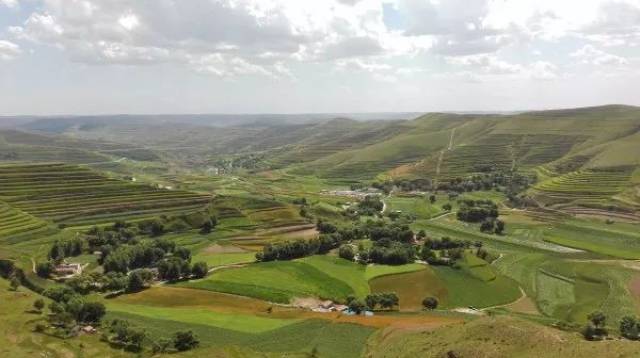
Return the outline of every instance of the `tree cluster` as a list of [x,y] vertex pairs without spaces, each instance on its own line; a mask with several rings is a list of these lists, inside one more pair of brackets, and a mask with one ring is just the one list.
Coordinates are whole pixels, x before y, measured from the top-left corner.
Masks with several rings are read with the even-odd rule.
[[376,215],[381,212],[384,206],[383,202],[380,199],[378,195],[366,195],[357,205],[359,215],[372,216]]
[[108,325],[102,335],[102,339],[116,346],[121,347],[130,352],[141,352],[144,348],[146,344],[150,344],[153,354],[164,353],[180,352],[193,349],[199,345],[199,341],[196,335],[191,331],[179,331],[174,333],[171,339],[162,338],[155,341],[147,335],[145,331],[139,328],[133,326],[127,321],[119,319],[114,319]]
[[430,238],[426,238],[423,244],[423,247],[433,250],[438,250],[458,248],[468,248],[472,246],[471,242],[467,240],[459,240],[450,238],[445,236],[440,239]]
[[484,220],[481,224],[480,228],[481,232],[488,233],[494,233],[499,235],[503,233],[505,228],[505,224],[504,221],[492,218],[489,218]]
[[359,251],[359,262],[365,264],[370,263],[374,263],[390,265],[401,265],[413,262],[416,256],[416,249],[414,245],[395,241],[391,241],[387,239],[383,239],[374,243],[373,247],[368,250]]
[[459,200],[460,207],[457,213],[458,220],[468,222],[481,222],[487,219],[494,219],[498,217],[498,209],[496,204],[490,200]]
[[365,301],[366,306],[369,310],[373,310],[379,307],[382,309],[391,309],[399,304],[399,299],[396,293],[390,292],[382,292],[370,294],[366,296]]
[[358,228],[338,228],[334,225],[327,222],[319,221],[317,227],[321,234],[318,238],[309,240],[301,239],[293,241],[286,241],[281,243],[269,244],[263,247],[263,251],[256,254],[256,260],[261,262],[289,260],[319,254],[324,254],[333,249],[337,248],[343,243],[363,238],[364,232]]
[[375,223],[368,224],[365,230],[368,237],[373,241],[379,241],[385,239],[398,242],[407,243],[412,243],[414,240],[414,232],[406,225],[393,224],[387,225],[383,222],[373,222]]
[[419,191],[429,191],[433,189],[432,180],[430,179],[398,179],[390,181],[376,182],[372,183],[371,186],[380,190],[388,194],[395,188],[399,190],[404,192]]
[[62,240],[57,240],[53,243],[51,247],[48,255],[51,260],[62,260],[66,257],[78,256],[82,254],[85,246],[85,242],[82,238],[78,237],[74,237],[74,238]]
[[70,288],[65,286],[58,286],[47,289],[42,294],[54,301],[49,304],[49,309],[51,313],[48,318],[50,324],[64,331],[68,334],[72,328],[79,324],[84,324],[99,325],[102,318],[106,313],[106,308],[102,303],[96,302],[86,302],[84,298]]
[[464,178],[459,177],[452,179],[447,182],[443,182],[438,185],[437,190],[448,191],[459,193],[477,191],[498,190],[503,191],[509,194],[515,194],[525,190],[536,181],[535,176],[527,176],[517,173],[499,171],[494,173],[495,168],[488,166],[480,166],[475,169],[484,173],[475,175]]

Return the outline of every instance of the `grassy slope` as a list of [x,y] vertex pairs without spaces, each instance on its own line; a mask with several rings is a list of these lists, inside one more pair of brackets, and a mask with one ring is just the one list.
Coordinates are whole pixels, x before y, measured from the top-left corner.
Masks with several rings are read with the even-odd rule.
[[637,355],[637,344],[631,341],[617,340],[598,342],[589,342],[574,333],[569,333],[518,319],[501,316],[478,319],[464,324],[448,326],[435,331],[416,331],[399,332],[390,335],[376,334],[370,340],[370,357],[447,357],[450,352],[461,357],[492,358],[504,358],[515,357],[532,358],[537,357],[574,358],[591,356],[630,357]]
[[8,291],[9,284],[6,280],[0,279],[0,327],[0,356],[7,357],[33,357],[37,356],[56,357],[84,357],[91,356],[98,357],[130,357],[130,354],[110,349],[106,344],[100,342],[98,336],[83,335],[71,340],[62,340],[42,334],[33,333],[34,326],[40,321],[44,320],[44,316],[26,312],[31,310],[33,303],[38,296],[22,287],[16,292]]

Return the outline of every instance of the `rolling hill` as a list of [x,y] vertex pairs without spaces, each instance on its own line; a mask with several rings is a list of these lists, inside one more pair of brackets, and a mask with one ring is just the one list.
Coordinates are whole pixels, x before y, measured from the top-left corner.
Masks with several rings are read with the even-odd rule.
[[[162,160],[194,170],[201,170],[216,165],[221,160],[237,164],[233,168],[257,171],[279,168],[296,175],[306,175],[346,182],[369,181],[380,179],[411,179],[426,178],[440,181],[487,172],[512,171],[537,175],[537,184],[527,193],[541,205],[576,213],[582,210],[612,211],[617,215],[626,215],[640,208],[640,157],[633,153],[640,153],[640,107],[610,105],[597,107],[504,114],[468,114],[430,113],[411,120],[361,121],[345,118],[328,119],[320,116],[306,120],[241,121],[237,124],[218,127],[202,124],[204,120],[179,122],[167,119],[152,125],[149,118],[130,121],[104,118],[55,120],[47,126],[44,119],[21,125],[21,130],[37,130],[48,137],[5,131],[0,145],[5,160],[11,160],[11,153],[17,153],[19,159],[56,161],[64,156],[69,162],[86,162],[112,160],[115,155],[133,159]],[[248,155],[254,156],[248,167],[238,159]]]

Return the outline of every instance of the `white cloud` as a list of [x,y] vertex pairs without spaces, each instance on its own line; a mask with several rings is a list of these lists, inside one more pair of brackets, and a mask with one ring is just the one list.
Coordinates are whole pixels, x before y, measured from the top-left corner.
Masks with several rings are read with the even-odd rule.
[[483,54],[479,55],[474,55],[459,57],[451,57],[447,58],[448,62],[454,65],[472,67],[478,68],[481,71],[486,74],[498,75],[505,74],[515,74],[523,71],[523,66],[511,63],[501,60],[495,55],[490,55]]
[[[66,51],[74,61],[109,64],[148,64],[171,61],[188,65],[201,72],[203,68],[213,69],[205,72],[230,71],[229,75],[250,73],[267,75],[290,73],[289,66],[292,61],[332,61],[336,59],[387,55],[416,48],[405,41],[392,41],[402,36],[389,33],[382,22],[382,8],[380,2],[375,0],[306,2],[283,0],[270,1],[250,0],[194,0],[187,2],[144,0],[133,2],[122,0],[107,1],[89,0],[43,0],[43,6],[35,12],[20,26],[14,26],[9,30],[16,38],[54,45]],[[211,59],[235,61],[224,66],[219,63],[210,64]],[[278,63],[279,71],[261,70]]]
[[9,8],[16,8],[20,5],[19,4],[17,0],[0,0],[0,5],[3,5]]
[[545,61],[537,61],[526,64],[511,63],[501,59],[495,55],[482,54],[460,57],[450,57],[446,59],[452,65],[464,68],[471,69],[472,71],[466,70],[461,72],[468,76],[468,73],[474,73],[473,79],[477,81],[484,80],[497,79],[503,77],[514,79],[550,80],[558,78],[558,67],[552,63]]
[[122,16],[118,19],[118,23],[125,29],[130,31],[134,29],[139,26],[139,21],[136,15],[134,14],[127,14]]
[[570,54],[570,56],[575,58],[584,64],[603,65],[625,65],[629,63],[625,58],[602,51],[589,44],[584,46],[578,50]]
[[0,60],[11,60],[15,58],[21,54],[22,52],[20,48],[17,44],[8,41],[2,40],[0,40]]
[[529,66],[527,70],[530,78],[540,80],[553,80],[559,78],[558,72],[558,67],[551,63],[544,61],[536,61]]

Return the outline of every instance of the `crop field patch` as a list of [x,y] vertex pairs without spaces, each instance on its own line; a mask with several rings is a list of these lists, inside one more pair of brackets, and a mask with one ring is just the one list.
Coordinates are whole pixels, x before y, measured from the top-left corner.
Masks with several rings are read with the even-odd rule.
[[372,279],[369,283],[372,292],[395,292],[399,298],[399,309],[402,311],[419,311],[423,308],[422,304],[422,300],[427,297],[436,297],[441,304],[446,304],[448,297],[448,290],[444,284],[430,267],[422,270],[412,272],[382,276]]
[[443,266],[435,266],[433,268],[437,276],[444,284],[448,291],[448,298],[442,307],[455,308],[473,306],[480,308],[511,303],[521,296],[517,283],[512,279],[502,275],[497,275],[495,279],[490,281],[484,281],[470,275],[461,270]]
[[227,269],[218,271],[204,279],[178,284],[181,286],[235,294],[264,299],[270,301],[282,303],[288,303],[292,298],[310,296],[328,299],[344,300],[347,296],[354,293],[353,289],[343,281],[338,280],[315,268],[301,262],[289,261],[287,262],[272,262],[252,264],[241,268]]
[[233,313],[213,312],[209,310],[189,307],[187,308],[180,308],[156,307],[140,305],[131,305],[120,303],[112,303],[107,306],[112,312],[119,312],[132,313],[140,316],[162,320],[166,320],[210,326],[220,328],[246,333],[262,333],[284,327],[285,326],[299,322],[299,320],[289,320],[274,318],[265,318],[253,315],[244,315],[237,312]]

